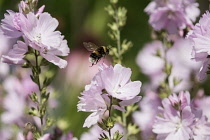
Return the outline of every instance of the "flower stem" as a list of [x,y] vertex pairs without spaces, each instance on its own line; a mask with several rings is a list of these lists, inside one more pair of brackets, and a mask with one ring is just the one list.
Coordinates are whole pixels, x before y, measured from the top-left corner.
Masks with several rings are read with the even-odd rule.
[[[35,50],[35,58],[36,68],[37,70],[41,68],[39,68],[38,59],[38,55],[39,57],[38,51]],[[41,87],[39,75],[41,73],[38,73],[37,78],[38,83],[39,91],[41,91]],[[41,97],[40,95],[40,99],[41,101]]]
[[[110,105],[108,111],[109,109],[109,117],[111,117],[112,105],[112,98],[114,97],[110,96]],[[111,140],[111,128],[107,131],[109,132],[109,136],[110,140]]]
[[126,113],[125,111],[122,111],[122,118],[124,130],[124,139],[127,140],[127,132],[126,132],[127,130],[127,126]]
[[[39,110],[41,105],[42,107],[42,94],[41,96],[42,92],[41,90],[42,90],[40,82],[40,76],[39,78],[41,71],[41,69],[38,62],[39,52],[35,50],[35,54],[34,52],[35,58],[35,66],[37,73],[36,72],[37,84],[39,89],[40,95],[40,100],[38,108]],[[40,117],[41,125],[41,137],[43,134],[43,115],[39,114],[41,115],[38,117]]]
[[162,58],[164,62],[165,69],[164,71],[166,75],[165,82],[164,80],[165,84],[164,91],[165,92],[167,97],[172,94],[173,89],[170,88],[169,82],[169,78],[171,74],[171,67],[172,67],[170,63],[168,62],[167,57],[167,53],[170,47],[168,49],[168,44],[169,46],[168,42],[167,37],[168,39],[166,32],[163,36],[163,47],[164,53],[163,51],[164,55],[163,54]]

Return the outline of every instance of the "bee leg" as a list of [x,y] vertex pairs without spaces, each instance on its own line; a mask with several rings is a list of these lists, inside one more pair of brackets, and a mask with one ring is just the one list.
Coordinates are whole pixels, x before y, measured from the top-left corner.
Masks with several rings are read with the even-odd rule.
[[95,63],[95,66],[97,64],[100,59],[97,59]]
[[91,66],[88,67],[92,67],[94,64],[93,62]]

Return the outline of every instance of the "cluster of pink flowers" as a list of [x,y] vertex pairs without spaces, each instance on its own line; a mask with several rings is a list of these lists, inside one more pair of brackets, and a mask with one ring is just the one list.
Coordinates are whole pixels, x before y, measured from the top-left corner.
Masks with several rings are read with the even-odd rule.
[[9,52],[7,55],[2,55],[2,61],[6,63],[13,64],[18,64],[22,65],[26,62],[24,58],[30,47],[34,49],[39,52],[41,56],[50,62],[62,68],[66,67],[67,63],[68,62],[57,56],[67,56],[69,52],[69,49],[66,41],[59,31],[55,31],[58,25],[58,21],[49,14],[50,13],[43,12],[45,6],[43,6],[36,12],[32,11],[28,11],[29,6],[27,2],[21,1],[19,5],[19,12],[15,12],[11,10],[7,10],[8,14],[5,14],[5,19],[2,19],[1,26],[3,33],[8,37],[12,38],[16,38],[23,37],[25,41],[18,41]]
[[188,92],[180,92],[178,97],[176,94],[174,94],[169,96],[169,97],[162,100],[162,106],[164,107],[159,107],[160,112],[158,116],[157,115],[156,120],[153,126],[153,132],[157,134],[157,139],[160,140],[164,139],[169,140],[177,139],[181,140],[192,139],[198,140],[205,139],[209,139],[210,137],[210,124],[207,119],[206,116],[202,115],[202,111],[194,108],[193,107],[190,100],[190,93]]
[[165,30],[170,34],[178,33],[179,30],[182,30],[186,28],[187,26],[192,27],[192,22],[195,22],[197,16],[199,16],[200,12],[200,11],[198,8],[198,3],[195,2],[195,0],[152,0],[152,2],[146,7],[145,12],[150,15],[149,22],[154,29],[155,31]]
[[[12,76],[8,76],[4,81],[3,84],[3,88],[6,93],[7,93],[5,97],[4,96],[3,107],[5,110],[1,116],[2,123],[3,122],[7,124],[11,124],[15,123],[21,125],[19,126],[24,126],[24,116],[26,104],[30,104],[32,103],[28,101],[28,95],[29,93],[38,91],[38,89],[37,85],[33,83],[28,75],[26,76],[22,71],[21,75],[21,80],[16,77]],[[12,85],[17,85],[15,86],[10,86]]]
[[[35,123],[37,127],[40,127],[40,121],[35,117],[29,117],[26,112],[26,109],[27,111],[29,105],[35,107],[36,105],[30,100],[29,99],[28,95],[32,93],[33,92],[38,92],[38,87],[31,79],[28,71],[25,71],[21,69],[15,68],[14,73],[12,73],[18,75],[18,77],[12,76],[8,74],[6,78],[4,78],[2,84],[1,82],[0,91],[0,107],[2,111],[0,115],[0,121],[3,127],[2,126],[3,129],[0,128],[0,136],[2,140],[6,140],[10,139],[15,136],[16,136],[16,132],[20,133],[17,137],[18,140],[21,134],[22,136],[22,130],[24,129],[20,130],[13,126],[15,125],[21,128],[24,128],[25,124],[29,122]],[[51,97],[49,101],[49,106],[54,109],[57,105],[57,103],[55,99]],[[9,128],[7,132],[3,132],[8,129],[5,128]],[[52,87],[50,87],[52,92],[54,92],[53,91]]]
[[[4,140],[6,140],[12,138],[17,130],[12,129],[14,124],[22,128],[26,122],[30,120],[34,122],[37,121],[33,119],[33,118],[25,116],[25,111],[27,104],[31,104],[33,103],[28,100],[28,95],[30,92],[34,92],[38,91],[38,89],[37,85],[32,82],[27,72],[20,71],[16,70],[17,74],[19,74],[19,78],[12,76],[7,75],[7,78],[5,78],[3,83],[1,83],[2,85],[2,91],[0,91],[0,97],[2,101],[1,102],[0,107],[3,109],[0,118],[1,124],[8,128],[8,132],[0,132],[0,137]],[[6,93],[5,97],[3,95]],[[11,86],[11,85],[15,85],[16,86]],[[1,130],[0,131],[5,131],[3,130],[5,129]]]
[[[141,69],[143,73],[149,76],[151,82],[149,83],[150,89],[151,89],[155,90],[165,78],[167,76],[166,75],[163,70],[165,67],[165,63],[162,57],[166,57],[167,61],[171,64],[172,64],[172,68],[171,73],[169,77],[169,83],[171,90],[172,88],[174,92],[177,92],[191,88],[193,84],[192,85],[191,75],[197,75],[198,72],[201,65],[200,63],[195,62],[191,60],[191,51],[192,49],[191,44],[189,40],[185,40],[180,38],[181,39],[176,39],[175,43],[174,44],[166,53],[165,55],[164,51],[164,47],[165,47],[162,42],[157,40],[150,43],[146,44],[142,51],[138,53],[137,59],[137,63]],[[174,85],[174,80],[176,81],[180,81],[179,85]],[[156,55],[159,50],[161,56]]]
[[104,64],[100,66],[99,73],[97,73],[93,79],[90,84],[85,87],[85,91],[82,92],[82,97],[78,97],[80,98],[80,100],[78,104],[78,111],[92,112],[92,114],[88,116],[89,117],[85,120],[84,127],[90,127],[90,126],[95,124],[102,119],[105,113],[108,109],[108,105],[110,105],[110,97],[114,98],[119,100],[119,104],[114,104],[113,106],[114,108],[119,110],[124,111],[124,110],[123,106],[127,106],[134,103],[139,101],[141,98],[140,96],[136,96],[140,93],[141,82],[140,81],[136,81],[132,82],[130,79],[131,73],[132,73],[130,68],[126,68],[120,65],[121,64],[117,64],[113,67]]
[[200,80],[204,80],[206,76],[207,71],[209,70],[210,58],[209,59],[210,51],[210,34],[209,36],[210,30],[210,26],[209,28],[210,20],[210,13],[207,11],[202,17],[199,21],[200,22],[196,24],[192,31],[189,32],[188,37],[192,42],[193,43],[192,56],[195,61],[202,62],[203,65],[202,66],[200,70],[199,75]]

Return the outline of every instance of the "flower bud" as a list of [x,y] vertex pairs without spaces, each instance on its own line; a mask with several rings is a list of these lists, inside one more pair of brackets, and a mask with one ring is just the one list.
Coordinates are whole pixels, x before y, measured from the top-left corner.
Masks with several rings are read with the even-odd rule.
[[44,9],[45,9],[45,5],[44,5],[38,9],[36,13],[36,17],[39,17],[40,14],[43,13]]
[[118,132],[120,131],[116,131],[113,137],[114,140],[119,140],[124,136]]
[[111,121],[113,120],[109,117],[107,121],[106,126],[108,129],[112,129],[114,126],[114,121]]
[[18,6],[19,7],[19,11],[23,12],[23,13],[27,14],[31,11],[30,10],[27,0],[26,2],[23,1],[22,0]]
[[34,116],[38,116],[38,111],[33,107],[31,107],[31,111],[30,109],[28,113],[30,113],[28,114]]

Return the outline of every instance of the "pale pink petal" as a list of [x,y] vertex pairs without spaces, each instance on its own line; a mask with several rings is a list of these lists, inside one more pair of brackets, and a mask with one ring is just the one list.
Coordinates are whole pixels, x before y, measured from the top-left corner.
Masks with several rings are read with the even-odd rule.
[[65,68],[67,65],[67,61],[62,59],[55,55],[51,54],[46,54],[42,53],[41,55],[47,60],[52,63],[60,67],[61,68]]
[[112,96],[119,99],[124,100],[129,100],[133,98],[139,94],[140,92],[140,88],[142,84],[140,81],[133,81],[135,82],[130,82],[124,86],[118,89],[116,93],[115,94],[114,92]]
[[97,123],[98,122],[100,118],[99,114],[96,113],[98,112],[93,112],[95,113],[90,114],[86,119],[84,124],[83,127],[88,127],[88,128],[93,125]]

